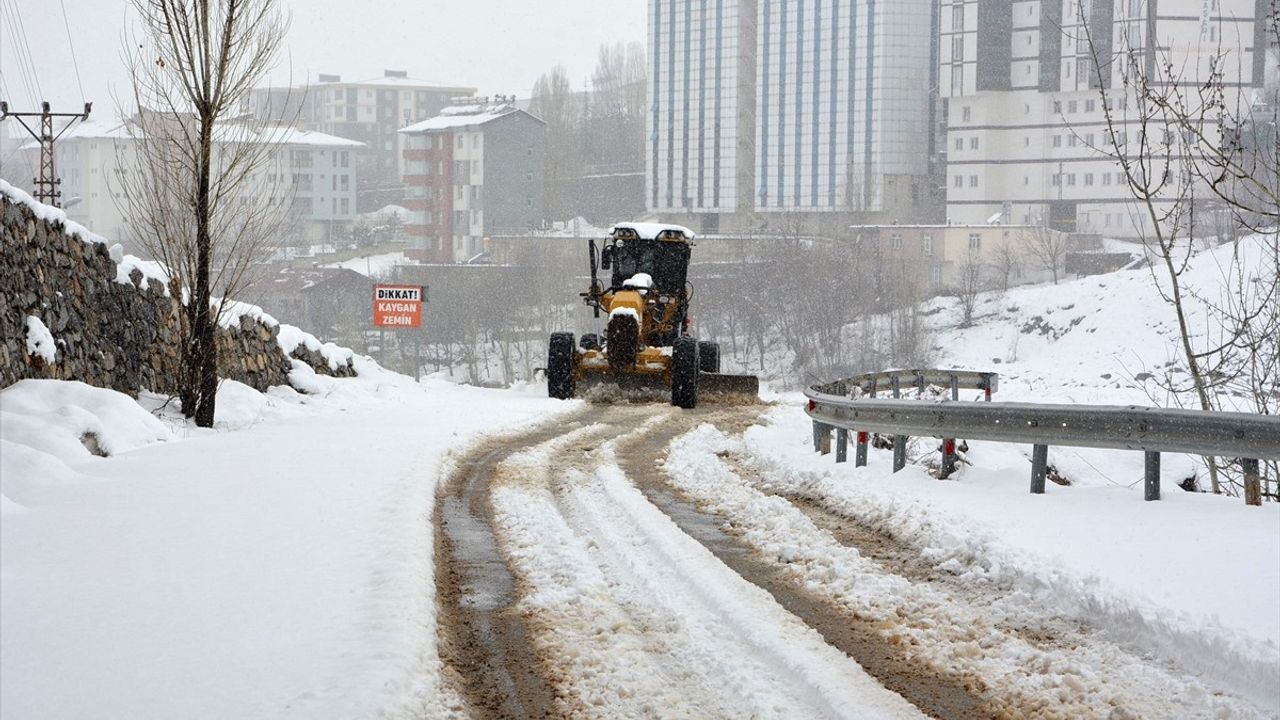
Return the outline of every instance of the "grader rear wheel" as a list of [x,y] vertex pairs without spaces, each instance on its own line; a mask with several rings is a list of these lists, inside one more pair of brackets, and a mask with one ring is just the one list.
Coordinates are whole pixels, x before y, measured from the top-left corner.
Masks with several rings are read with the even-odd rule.
[[572,399],[575,393],[574,362],[576,350],[574,344],[574,337],[572,333],[558,332],[550,335],[547,370],[548,390],[549,397],[560,399]]

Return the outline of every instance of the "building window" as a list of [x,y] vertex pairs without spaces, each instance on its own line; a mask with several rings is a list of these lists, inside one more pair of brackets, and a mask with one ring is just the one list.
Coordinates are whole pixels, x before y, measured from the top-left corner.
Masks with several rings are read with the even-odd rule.
[[970,138],[969,146],[971,150],[977,150],[979,147],[979,138],[975,137]]
[[1071,100],[1068,104],[1068,112],[1071,114],[1075,114],[1078,109],[1078,104],[1076,100]]
[[953,184],[955,188],[963,188],[963,179],[961,175],[956,175],[953,179]]
[[954,148],[957,152],[963,150],[963,144],[964,146],[963,138],[957,137],[954,143]]
[[1091,113],[1095,111],[1095,101],[1091,99],[1085,101],[1085,113]]
[[1076,174],[1072,173],[1067,175],[1067,186],[1076,186]]
[[464,142],[463,138],[461,134],[459,134],[456,139],[456,147],[460,149],[464,147]]
[[1054,135],[1052,143],[1053,147],[1058,148],[1062,147],[1062,139],[1061,135]]
[[1094,186],[1094,175],[1091,173],[1084,173],[1084,186]]
[[1053,112],[1056,114],[1062,114],[1062,105],[1061,101],[1053,101]]
[[969,250],[977,251],[981,249],[981,235],[976,233],[968,235],[968,244]]
[[978,175],[969,175],[969,186],[972,188],[978,188]]
[[969,106],[962,106],[962,117],[964,122],[970,122],[972,117],[971,107]]
[[894,232],[890,236],[890,248],[894,250],[901,250],[903,246],[902,234]]
[[1055,187],[1061,186],[1061,174],[1056,173],[1052,175],[1051,184]]
[[922,236],[922,251],[925,256],[933,256],[933,240],[931,235],[926,234]]

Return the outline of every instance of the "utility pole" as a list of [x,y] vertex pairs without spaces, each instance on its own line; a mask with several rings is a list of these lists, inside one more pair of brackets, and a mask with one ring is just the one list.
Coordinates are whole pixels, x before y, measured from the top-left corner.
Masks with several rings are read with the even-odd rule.
[[[8,102],[0,101],[0,121],[13,116],[39,144],[41,152],[39,177],[33,179],[35,187],[35,200],[59,208],[61,193],[58,187],[62,181],[55,175],[54,144],[77,120],[87,120],[91,110],[92,103],[86,102],[82,113],[51,113],[49,101],[42,102],[41,112],[10,112]],[[55,134],[53,128],[54,118],[71,118],[69,122]],[[39,118],[40,124],[38,134],[23,118]]]

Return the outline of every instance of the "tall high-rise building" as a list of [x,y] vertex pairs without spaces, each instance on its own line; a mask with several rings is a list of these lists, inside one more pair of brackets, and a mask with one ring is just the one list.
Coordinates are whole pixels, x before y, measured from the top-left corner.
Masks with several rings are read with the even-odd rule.
[[1048,224],[1062,230],[1131,236],[1145,225],[1118,164],[1109,158],[1101,93],[1106,92],[1121,141],[1138,136],[1136,98],[1125,91],[1124,72],[1157,77],[1157,64],[1170,59],[1192,85],[1207,77],[1209,58],[1225,52],[1224,81],[1231,93],[1248,93],[1263,83],[1265,71],[1262,28],[1256,17],[1269,9],[1269,0],[1010,0],[941,0],[941,89],[949,104],[947,139],[947,216],[954,223],[980,223],[999,216],[1002,222]]
[[649,131],[646,164],[646,198],[650,211],[715,230],[729,217],[744,227],[795,225],[811,230],[840,228],[852,222],[925,220],[939,181],[934,175],[937,54],[935,1],[925,0],[649,0]]

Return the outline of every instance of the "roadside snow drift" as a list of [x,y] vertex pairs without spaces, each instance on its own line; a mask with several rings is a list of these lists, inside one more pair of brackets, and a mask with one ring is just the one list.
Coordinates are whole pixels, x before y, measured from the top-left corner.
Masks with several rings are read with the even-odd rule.
[[[159,419],[127,396],[77,383],[27,380],[0,392],[0,475],[3,479],[3,525],[0,529],[0,694],[5,718],[322,718],[442,716],[457,712],[461,704],[440,681],[434,614],[431,519],[434,488],[446,457],[484,432],[496,432],[573,406],[522,393],[471,389],[433,382],[420,386],[358,357],[359,378],[339,380],[307,373],[311,396],[276,387],[267,396],[235,383],[224,383],[219,392],[218,430],[196,430],[163,410]],[[142,403],[158,408],[164,399],[146,396]]]

